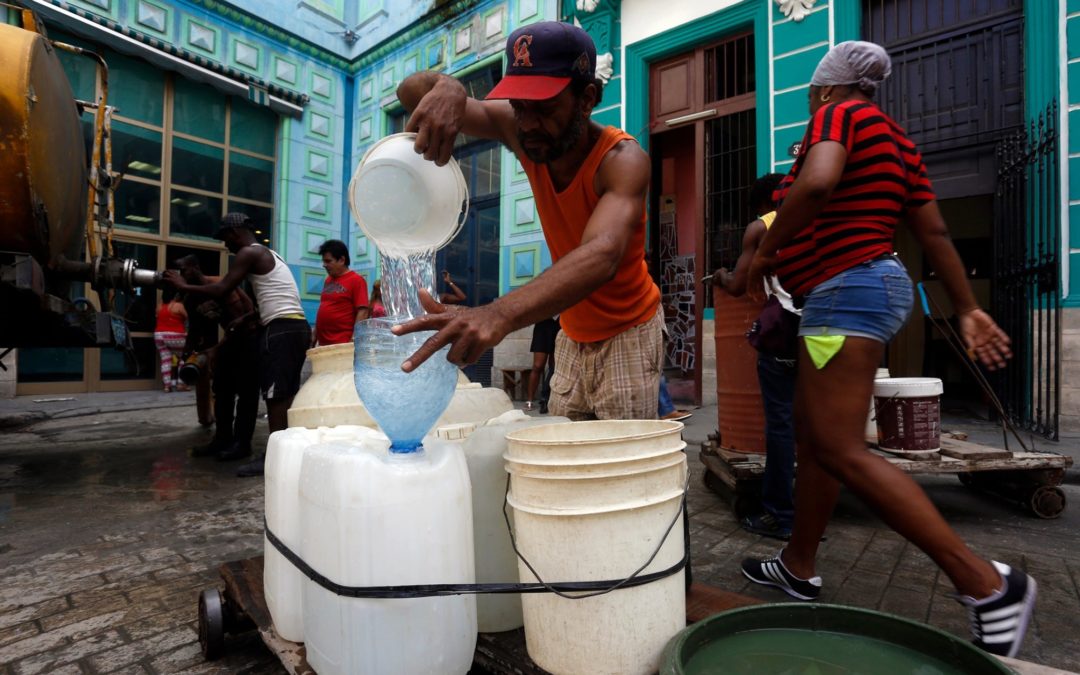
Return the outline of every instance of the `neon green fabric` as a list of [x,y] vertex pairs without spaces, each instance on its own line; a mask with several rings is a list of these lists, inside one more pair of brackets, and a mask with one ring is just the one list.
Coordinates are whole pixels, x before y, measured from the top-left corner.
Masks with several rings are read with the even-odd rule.
[[825,367],[828,363],[842,348],[844,344],[846,336],[838,335],[824,335],[822,336],[804,336],[805,345],[816,368],[820,370]]

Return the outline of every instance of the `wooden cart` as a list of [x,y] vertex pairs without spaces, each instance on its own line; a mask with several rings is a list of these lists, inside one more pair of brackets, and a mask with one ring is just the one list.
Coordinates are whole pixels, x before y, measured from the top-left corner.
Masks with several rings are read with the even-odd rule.
[[[258,630],[264,643],[280,659],[289,675],[315,675],[307,660],[304,646],[281,638],[274,630],[263,592],[263,556],[221,564],[219,570],[225,589],[213,588],[204,590],[199,597],[198,610],[199,641],[205,658],[212,660],[222,656],[226,647],[226,635]],[[508,632],[479,635],[472,672],[476,675],[548,675],[545,671],[534,664],[527,655],[523,628]],[[755,599],[700,584],[694,584],[687,598],[687,621],[693,622],[722,611],[757,603]]]
[[[1050,452],[1013,452],[942,435],[940,452],[925,453],[902,457],[886,453],[871,446],[871,451],[882,456],[903,471],[913,474],[956,474],[965,486],[999,497],[1024,509],[1041,518],[1050,519],[1060,517],[1066,506],[1066,496],[1060,486],[1064,479],[1065,470],[1072,465],[1072,457]],[[705,483],[710,489],[730,501],[739,519],[756,511],[760,500],[761,482],[765,464],[765,456],[739,453],[724,449],[712,439],[702,444],[700,458],[707,468]]]

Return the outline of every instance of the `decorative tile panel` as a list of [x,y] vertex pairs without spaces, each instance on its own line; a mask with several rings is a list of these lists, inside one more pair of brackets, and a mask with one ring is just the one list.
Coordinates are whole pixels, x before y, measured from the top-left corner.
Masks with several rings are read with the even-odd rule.
[[101,14],[103,9],[109,15],[115,17],[118,7],[113,6],[119,4],[118,2],[114,3],[114,0],[74,0],[72,4],[85,6],[97,14]]
[[298,64],[275,55],[273,58],[273,70],[275,79],[287,84],[294,85],[297,83],[299,71]]
[[303,246],[301,257],[312,260],[321,260],[317,249],[329,238],[326,232],[320,229],[308,228],[302,228]]
[[309,127],[308,131],[313,135],[329,139],[332,133],[332,121],[330,117],[324,115],[314,111],[309,111],[307,115]]
[[372,120],[372,116],[369,115],[359,120],[357,127],[357,136],[360,141],[364,141],[371,138],[373,130]]
[[446,41],[443,37],[437,41],[426,46],[426,53],[425,68],[431,70],[440,69],[444,66],[446,58]]
[[535,278],[540,271],[540,243],[534,243],[511,247],[509,254],[510,258],[510,282],[512,286],[522,285]]
[[374,93],[373,89],[374,85],[373,78],[369,77],[362,80],[359,87],[359,95],[362,103],[371,99]]
[[312,300],[319,300],[321,295],[326,276],[325,270],[305,267],[301,269],[301,275],[300,292],[303,299]]
[[305,215],[319,220],[328,220],[330,213],[330,195],[323,191],[311,189],[305,190]]
[[136,7],[136,22],[141,26],[165,35],[169,22],[169,10],[165,7],[158,5],[147,0],[139,0]]
[[518,5],[518,24],[524,24],[531,23],[534,19],[538,19],[537,15],[540,9],[538,0],[519,0]]
[[484,43],[493,41],[503,36],[505,28],[505,24],[506,14],[505,7],[499,7],[488,14],[484,16],[483,22],[484,30]]
[[358,264],[370,262],[372,259],[369,240],[362,234],[356,236],[354,248],[350,253],[353,261]]
[[304,6],[332,19],[340,23],[345,22],[345,4],[344,0],[300,0],[299,5]]
[[188,20],[186,24],[186,38],[187,44],[200,50],[212,54],[216,52],[218,30],[191,20]]
[[307,168],[308,174],[317,179],[322,180],[329,180],[332,167],[332,158],[328,155],[318,151],[309,149],[307,152]]
[[532,195],[528,195],[514,199],[514,220],[513,224],[515,229],[527,231],[537,229],[535,201]]
[[403,63],[403,79],[420,70],[420,51],[415,51],[406,56]]
[[467,25],[456,32],[454,40],[454,50],[455,56],[469,51],[472,47],[472,25]]
[[325,100],[331,100],[333,96],[333,83],[330,78],[314,71],[311,75],[311,90],[312,94]]
[[393,64],[392,64],[382,70],[380,74],[380,90],[385,93],[391,90],[396,86],[395,73],[395,69]]
[[388,15],[385,9],[385,0],[360,0],[358,12],[359,22],[362,25],[366,24],[379,17]]
[[260,61],[260,48],[252,44],[239,40],[234,40],[233,45],[233,58],[235,64],[250,70],[258,70]]

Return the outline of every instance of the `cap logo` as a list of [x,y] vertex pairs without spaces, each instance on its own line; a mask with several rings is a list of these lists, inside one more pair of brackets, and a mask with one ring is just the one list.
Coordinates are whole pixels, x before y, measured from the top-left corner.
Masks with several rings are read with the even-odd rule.
[[587,75],[590,70],[590,60],[587,53],[583,52],[576,60],[572,68],[581,75]]
[[513,67],[532,67],[529,51],[529,47],[533,40],[533,35],[525,34],[518,37],[514,44],[513,48],[514,58]]

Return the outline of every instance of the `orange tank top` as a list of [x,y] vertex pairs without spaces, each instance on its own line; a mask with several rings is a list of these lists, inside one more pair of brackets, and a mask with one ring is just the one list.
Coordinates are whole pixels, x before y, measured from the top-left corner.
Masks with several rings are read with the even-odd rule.
[[[656,313],[660,297],[659,290],[649,274],[645,258],[646,206],[643,200],[639,224],[627,246],[614,278],[561,314],[560,323],[563,331],[576,342],[587,343],[605,340],[651,319]],[[546,165],[533,163],[523,156],[519,158],[530,182],[541,224],[552,259],[556,261],[580,245],[585,228],[599,200],[595,190],[595,176],[606,154],[618,143],[624,140],[635,140],[630,134],[611,126],[607,126],[572,181],[563,191],[557,192],[550,178]]]

